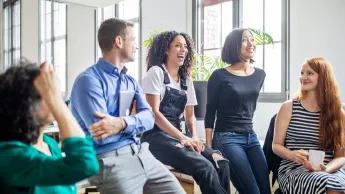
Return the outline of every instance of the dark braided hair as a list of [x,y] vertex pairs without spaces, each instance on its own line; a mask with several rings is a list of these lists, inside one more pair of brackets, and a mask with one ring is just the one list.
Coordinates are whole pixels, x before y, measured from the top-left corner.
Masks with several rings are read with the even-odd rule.
[[152,43],[149,47],[148,50],[148,54],[146,60],[148,65],[147,70],[148,70],[153,66],[161,65],[162,63],[166,64],[167,57],[166,53],[171,44],[176,36],[180,35],[184,37],[186,41],[188,52],[183,65],[180,68],[179,74],[181,77],[181,75],[185,78],[190,76],[191,72],[191,68],[193,63],[194,51],[194,45],[193,41],[188,34],[184,33],[180,33],[175,31],[166,31],[160,33],[154,37]]
[[20,141],[27,144],[36,143],[38,138],[40,125],[39,121],[35,118],[34,113],[38,108],[41,97],[35,88],[33,83],[35,78],[39,75],[40,70],[37,64],[30,62],[26,60],[22,60],[19,65],[10,67],[6,72],[0,75],[0,141]]

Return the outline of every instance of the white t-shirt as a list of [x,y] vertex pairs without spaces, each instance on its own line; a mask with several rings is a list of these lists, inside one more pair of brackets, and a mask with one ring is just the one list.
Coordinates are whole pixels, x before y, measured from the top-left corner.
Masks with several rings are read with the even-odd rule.
[[[144,95],[145,94],[160,95],[160,100],[162,100],[165,94],[166,86],[169,86],[176,89],[181,90],[181,86],[179,81],[178,84],[168,73],[170,81],[170,84],[164,84],[164,74],[163,70],[159,67],[158,66],[154,66],[149,69],[149,70],[144,78],[142,82],[142,87]],[[187,88],[186,95],[187,93],[187,102],[186,106],[192,105],[195,106],[197,105],[197,100],[196,98],[194,86],[191,78],[187,78],[186,80]],[[162,68],[166,69],[164,63]]]

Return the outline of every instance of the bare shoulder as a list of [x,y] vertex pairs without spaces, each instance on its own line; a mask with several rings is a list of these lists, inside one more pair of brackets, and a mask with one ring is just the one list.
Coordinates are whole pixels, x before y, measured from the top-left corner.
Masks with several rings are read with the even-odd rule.
[[279,111],[279,115],[286,117],[291,117],[292,113],[293,100],[292,102],[292,100],[288,100],[286,101],[282,104],[280,109]]
[[292,106],[293,102],[292,100],[288,100],[286,101],[282,104],[281,109],[288,110],[292,110]]
[[341,109],[343,118],[345,119],[345,110],[343,108]]

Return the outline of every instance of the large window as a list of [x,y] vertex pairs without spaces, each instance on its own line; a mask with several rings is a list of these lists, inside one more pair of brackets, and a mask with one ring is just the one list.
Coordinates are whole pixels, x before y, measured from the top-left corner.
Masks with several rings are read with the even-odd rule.
[[67,67],[66,46],[66,5],[62,3],[46,0],[41,0],[40,3],[40,58],[41,62],[47,61],[53,64],[56,70],[60,85],[61,91],[66,93],[67,77],[66,72]]
[[195,7],[196,19],[197,23],[194,26],[194,37],[197,43],[197,51],[202,54],[213,57],[220,57],[223,44],[227,35],[231,32],[232,29],[237,27],[252,28],[264,31],[272,36],[274,40],[274,45],[261,45],[257,47],[254,65],[265,70],[267,76],[261,92],[260,101],[283,101],[286,97],[286,83],[287,49],[287,1],[285,0],[196,0]]
[[4,68],[6,69],[12,64],[16,63],[16,62],[20,57],[21,56],[20,51],[20,38],[21,40],[20,32],[21,28],[20,27],[20,0],[4,0],[3,3],[3,56],[3,60]]
[[[98,10],[98,24],[100,25],[102,21],[103,21],[109,18],[115,17],[130,21],[134,23],[134,27],[137,38],[136,39],[137,49],[135,61],[130,63],[125,64],[125,65],[128,69],[128,74],[132,76],[137,80],[139,80],[139,73],[140,57],[139,59],[140,54],[139,45],[140,47],[139,24],[140,26],[139,19],[139,0],[125,0],[113,5],[111,5]],[[97,41],[97,56],[101,58],[102,54]]]

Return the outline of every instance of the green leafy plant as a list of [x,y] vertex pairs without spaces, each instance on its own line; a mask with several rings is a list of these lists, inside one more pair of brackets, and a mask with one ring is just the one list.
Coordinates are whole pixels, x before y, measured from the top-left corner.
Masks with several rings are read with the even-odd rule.
[[153,31],[149,34],[149,38],[145,40],[144,39],[143,45],[146,49],[147,48],[152,44],[153,38],[157,35],[162,32],[164,32],[164,31],[163,29],[159,30],[153,29]]
[[[220,56],[218,57],[212,57],[195,53],[193,62],[192,73],[192,77],[193,81],[207,81],[211,75],[213,71],[219,68],[227,67],[227,63],[223,62]],[[258,45],[263,45],[274,44],[274,40],[273,40],[272,36],[265,32],[257,29],[249,28],[248,29],[253,35],[257,46]],[[149,35],[148,39],[144,40],[143,45],[147,49],[152,43],[153,38],[158,34],[164,31],[163,29],[159,30],[154,29]]]
[[263,31],[251,28],[248,28],[248,31],[250,31],[254,37],[256,45],[265,45],[272,44],[272,45],[274,44],[274,40],[273,40],[272,36],[267,33]]

